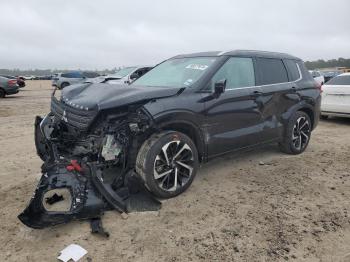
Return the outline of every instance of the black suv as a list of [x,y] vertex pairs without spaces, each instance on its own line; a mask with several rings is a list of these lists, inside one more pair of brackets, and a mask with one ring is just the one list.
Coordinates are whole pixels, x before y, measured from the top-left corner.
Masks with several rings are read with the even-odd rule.
[[[206,52],[176,56],[161,63],[131,85],[83,84],[65,88],[60,98],[52,97],[51,112],[43,119],[36,117],[36,144],[38,153],[48,166],[58,165],[63,162],[75,161],[69,171],[79,173],[81,167],[87,166],[85,173],[92,178],[95,193],[102,194],[108,203],[120,210],[126,211],[119,189],[127,184],[126,179],[132,171],[142,178],[147,189],[157,197],[166,198],[173,197],[185,191],[191,184],[196,174],[200,163],[222,154],[267,143],[276,142],[284,153],[298,154],[303,152],[309,143],[312,131],[318,123],[320,111],[320,90],[300,59],[286,54],[257,51],[232,51],[228,52]],[[65,173],[60,177],[60,168],[51,174],[47,169],[39,190],[44,191],[54,188],[82,185],[77,174],[69,176],[69,183]]]

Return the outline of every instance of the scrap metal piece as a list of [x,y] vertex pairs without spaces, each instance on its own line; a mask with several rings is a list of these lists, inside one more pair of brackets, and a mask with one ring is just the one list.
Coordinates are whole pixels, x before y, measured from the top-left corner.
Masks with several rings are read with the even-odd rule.
[[102,221],[100,217],[96,218],[92,218],[90,221],[91,231],[91,233],[95,234],[99,234],[104,237],[109,238],[110,234],[106,231],[104,229],[102,225]]
[[50,197],[47,197],[46,199],[46,203],[50,205],[54,205],[52,204],[56,203],[60,201],[63,201],[64,199],[63,195],[58,195],[57,193],[53,193],[55,194]]
[[144,184],[144,181],[140,177],[135,171],[131,171],[127,174],[125,182],[129,190],[130,194],[126,201],[126,209],[128,213],[133,212],[156,211],[160,210],[161,206],[161,202],[158,200],[149,192]]

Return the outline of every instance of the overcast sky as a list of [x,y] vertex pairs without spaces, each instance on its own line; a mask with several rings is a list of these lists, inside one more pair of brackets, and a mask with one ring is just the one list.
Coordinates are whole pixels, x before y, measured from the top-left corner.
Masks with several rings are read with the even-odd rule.
[[286,52],[300,57],[305,60],[328,59],[341,57],[350,58],[350,0],[295,0],[291,1],[269,0],[140,0],[127,1],[53,0],[0,0],[0,68],[13,68],[28,69],[32,68],[85,69],[102,69],[125,65],[153,64],[177,54],[213,50],[251,49]]

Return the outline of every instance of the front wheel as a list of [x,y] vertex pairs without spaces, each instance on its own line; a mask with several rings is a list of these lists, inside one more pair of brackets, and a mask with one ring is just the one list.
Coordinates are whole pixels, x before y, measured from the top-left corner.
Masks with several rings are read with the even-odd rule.
[[306,147],[307,147],[311,137],[312,124],[309,116],[305,112],[298,111],[290,118],[287,124],[282,142],[279,143],[281,151],[290,154],[299,154],[305,151]]
[[146,187],[156,196],[162,198],[169,198],[174,197],[184,192],[191,184],[196,174],[199,164],[198,159],[198,155],[196,147],[192,140],[187,136],[179,132],[171,131],[167,131],[152,136],[147,140],[144,143],[139,151],[136,162],[136,170],[141,176],[144,179]]

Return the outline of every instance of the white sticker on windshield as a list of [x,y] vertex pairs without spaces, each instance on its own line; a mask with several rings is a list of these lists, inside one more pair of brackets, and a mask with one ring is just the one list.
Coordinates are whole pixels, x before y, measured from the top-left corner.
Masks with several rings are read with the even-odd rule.
[[192,84],[193,80],[191,79],[187,79],[184,83],[184,85],[188,86]]
[[189,69],[202,70],[202,71],[208,68],[208,65],[194,64],[190,64],[187,66],[185,67]]

